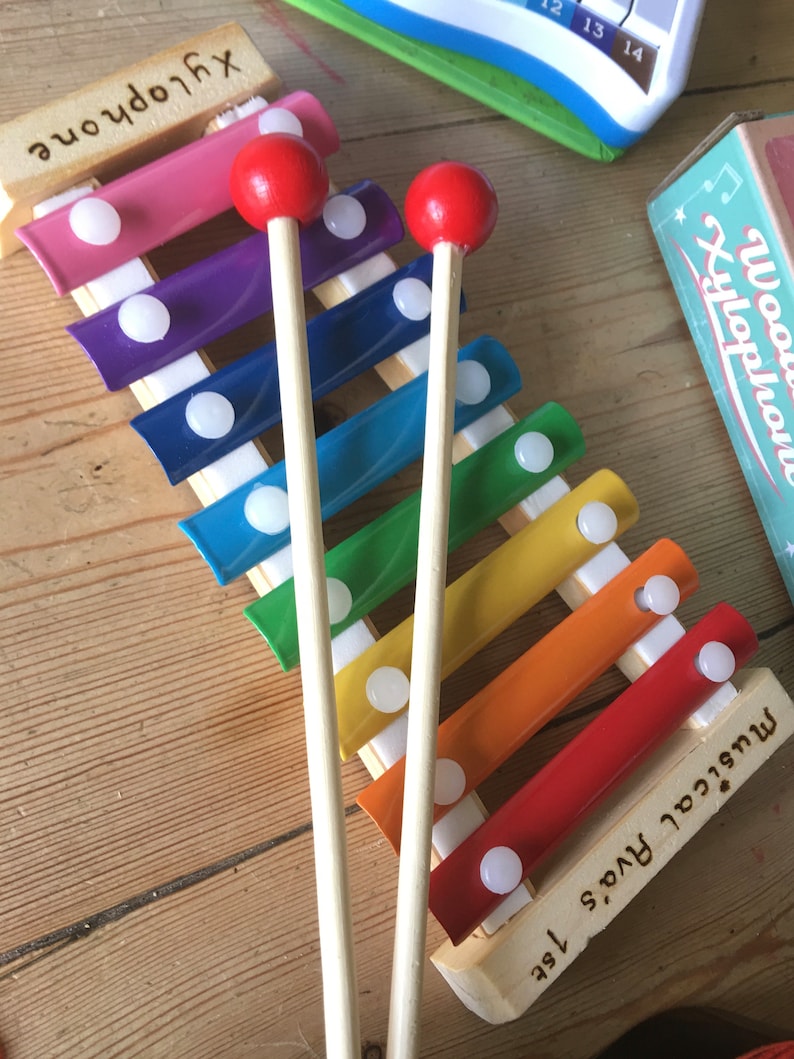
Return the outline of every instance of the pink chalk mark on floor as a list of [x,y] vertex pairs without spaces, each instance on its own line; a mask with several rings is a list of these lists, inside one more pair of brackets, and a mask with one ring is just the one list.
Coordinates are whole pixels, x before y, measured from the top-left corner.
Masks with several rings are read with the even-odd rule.
[[750,849],[755,861],[759,864],[763,864],[765,860],[765,854],[763,850],[759,847],[754,847]]
[[289,40],[317,65],[330,79],[339,84],[346,84],[344,77],[335,70],[315,53],[306,39],[291,24],[287,16],[278,10],[266,0],[260,0],[259,5],[264,17],[279,29],[285,37]]

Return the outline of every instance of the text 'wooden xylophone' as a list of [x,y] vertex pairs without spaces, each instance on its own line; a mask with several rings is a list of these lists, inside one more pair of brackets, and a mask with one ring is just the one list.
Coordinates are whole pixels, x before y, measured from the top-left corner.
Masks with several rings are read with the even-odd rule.
[[[430,907],[452,938],[431,959],[466,1005],[490,1022],[519,1016],[794,729],[792,702],[768,671],[742,669],[755,647],[752,632],[732,609],[722,604],[686,633],[672,612],[697,587],[694,569],[676,545],[663,540],[632,563],[615,541],[638,517],[637,505],[625,484],[606,470],[571,489],[561,476],[584,450],[580,431],[562,408],[548,404],[517,424],[503,403],[521,386],[515,366],[499,341],[483,335],[460,350],[455,425],[458,449],[451,490],[450,547],[456,547],[495,519],[510,533],[504,545],[448,586],[442,669],[447,676],[548,593],[556,590],[572,609],[570,616],[440,725]],[[6,207],[0,230],[4,252],[23,242],[34,252],[58,291],[71,291],[87,317],[69,327],[110,389],[129,385],[144,408],[132,423],[173,482],[189,480],[204,507],[181,526],[222,583],[247,573],[259,596],[245,611],[286,668],[298,664],[284,468],[267,457],[256,438],[279,419],[273,348],[264,345],[215,372],[200,347],[266,311],[267,239],[259,234],[158,282],[139,255],[229,207],[227,169],[245,141],[274,129],[304,136],[323,154],[333,153],[339,138],[320,103],[300,91],[278,99],[278,82],[238,27],[227,26],[165,53],[135,71],[161,128],[155,134],[133,121],[135,109],[108,105],[131,80],[129,72],[81,94],[80,127],[68,105],[48,126],[31,115],[0,129]],[[329,198],[321,219],[302,233],[303,274],[326,308],[308,324],[315,396],[329,392],[354,373],[376,367],[394,392],[317,441],[323,510],[329,516],[420,457],[431,275],[427,256],[397,270],[384,251],[403,234],[398,212],[379,188],[366,181]],[[415,576],[418,497],[409,497],[328,553],[326,562],[342,756],[360,754],[374,778],[359,800],[395,847],[399,847],[405,710],[410,686],[411,619],[378,637],[366,615]],[[604,670],[616,663],[633,684],[494,816],[487,817],[475,791],[480,782]],[[47,126],[72,130],[77,150],[64,156],[36,130]],[[200,167],[201,187],[188,176]]]

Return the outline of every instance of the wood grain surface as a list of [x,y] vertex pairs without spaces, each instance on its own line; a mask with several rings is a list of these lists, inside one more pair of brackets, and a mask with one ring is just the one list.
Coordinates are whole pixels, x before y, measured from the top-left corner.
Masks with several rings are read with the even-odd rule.
[[[0,1036],[10,1059],[213,1056],[217,1059],[295,1059],[323,1054],[319,955],[299,677],[282,672],[241,612],[254,593],[246,580],[221,589],[175,523],[197,507],[188,485],[170,487],[128,422],[138,406],[129,392],[109,394],[64,326],[80,315],[70,299],[58,299],[29,254],[0,261],[0,590]],[[778,111],[794,106],[794,10],[788,0],[714,0],[708,5],[688,89],[644,140],[611,167],[588,161],[279,2],[180,0],[22,0],[0,4],[0,121],[4,121],[222,22],[239,21],[289,89],[309,89],[322,100],[339,127],[343,148],[328,164],[337,187],[371,176],[400,204],[415,173],[444,156],[482,166],[500,193],[500,221],[490,242],[467,265],[462,341],[487,331],[506,343],[522,369],[524,388],[510,404],[522,416],[549,398],[563,403],[583,426],[588,448],[572,482],[605,465],[626,478],[640,501],[641,519],[622,544],[633,558],[662,535],[681,543],[699,570],[702,588],[680,611],[688,623],[725,598],[750,618],[762,641],[758,661],[794,691],[794,616],[645,217],[646,196],[732,110]],[[522,1019],[490,1027],[463,1008],[432,967],[426,973],[423,1056],[439,1059],[586,1059],[648,1014],[679,1005],[713,1005],[794,1034],[794,788],[794,745],[786,744]],[[357,759],[343,767],[362,1027],[371,1059],[385,1043],[397,866],[387,844],[354,802],[369,775]],[[485,804],[498,802],[625,683],[615,672],[597,683],[481,790]],[[550,600],[444,684],[442,712],[457,706],[566,612],[560,600]],[[160,272],[172,270],[244,229],[228,216],[153,256]],[[416,486],[414,467],[332,523],[331,542]],[[318,421],[331,424],[384,390],[373,376],[323,400]],[[494,547],[502,532],[494,528],[450,558],[451,576]],[[385,628],[411,606],[405,592],[377,616]],[[409,239],[394,252],[401,264],[418,252]],[[443,939],[430,920],[428,950]]]

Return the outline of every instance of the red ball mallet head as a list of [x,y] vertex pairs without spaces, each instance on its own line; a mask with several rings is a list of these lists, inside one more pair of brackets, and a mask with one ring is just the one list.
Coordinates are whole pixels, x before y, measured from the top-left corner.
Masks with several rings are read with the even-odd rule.
[[324,160],[309,143],[295,135],[283,133],[270,133],[253,139],[241,149],[231,167],[229,186],[233,203],[243,219],[259,230],[266,230],[269,222],[276,218],[292,218],[302,224],[310,223],[320,214],[328,194],[329,182]]
[[408,188],[405,204],[406,222],[414,238],[424,249],[431,251],[438,243],[445,242],[453,244],[468,254],[479,248],[490,236],[495,226],[498,212],[497,196],[492,184],[480,170],[464,163],[448,161],[434,164],[419,173]]

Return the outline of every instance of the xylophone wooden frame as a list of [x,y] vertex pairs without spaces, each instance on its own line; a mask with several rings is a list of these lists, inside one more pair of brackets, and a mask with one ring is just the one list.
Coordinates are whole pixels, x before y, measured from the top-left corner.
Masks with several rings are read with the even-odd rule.
[[[445,944],[432,958],[435,964],[465,1004],[488,1021],[499,1022],[519,1016],[585,946],[590,937],[605,927],[743,782],[756,771],[774,749],[794,728],[791,701],[769,671],[747,671],[739,679],[740,695],[705,734],[684,731],[605,806],[583,834],[572,839],[535,882],[544,899],[534,902],[489,940],[476,934],[457,949]],[[577,899],[597,880],[603,864],[614,860],[614,852],[660,823],[666,830],[662,845],[654,849],[654,869],[621,882],[619,893],[610,893],[611,901],[591,909]],[[712,766],[714,757],[735,743],[739,734],[762,719],[768,709],[777,721],[773,746],[759,740],[750,753],[743,754],[732,772],[730,791],[710,790],[691,815],[676,816],[670,811]],[[162,144],[172,147],[176,136],[191,137],[213,107],[197,111],[179,132],[164,130]],[[322,304],[330,306],[350,295],[341,280],[334,280],[315,291]],[[588,592],[575,577],[562,584],[557,591],[569,606],[576,607]],[[396,357],[379,371],[389,387],[406,380],[406,366]],[[528,940],[547,937],[555,952],[539,952],[537,964],[526,964]],[[216,498],[200,473],[190,481],[203,505]],[[644,664],[629,651],[620,667],[631,680],[641,672]],[[527,517],[516,509],[502,521],[508,532],[515,532]],[[141,383],[131,388],[142,407],[150,407],[155,398]],[[372,753],[364,752],[362,757],[373,776],[382,771],[382,765]],[[260,570],[249,576],[260,595],[270,587]],[[77,291],[76,300],[85,313],[95,310],[90,298]],[[272,99],[279,89],[274,75],[263,87]],[[465,455],[465,443],[457,439],[456,459]],[[71,183],[79,177],[73,172],[57,184]],[[103,166],[94,159],[93,172],[100,172]],[[151,149],[151,143],[137,145],[135,150]],[[116,149],[107,156],[115,164]],[[40,186],[33,197],[43,197]],[[30,186],[25,176],[20,183]],[[52,185],[50,192],[63,189]]]

